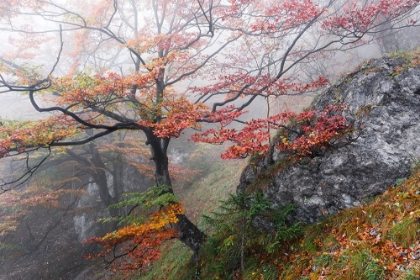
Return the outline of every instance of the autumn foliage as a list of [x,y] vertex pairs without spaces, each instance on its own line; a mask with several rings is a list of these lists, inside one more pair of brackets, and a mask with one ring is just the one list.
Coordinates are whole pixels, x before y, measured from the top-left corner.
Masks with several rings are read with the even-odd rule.
[[53,143],[74,136],[80,132],[80,129],[74,125],[74,120],[62,115],[35,122],[31,121],[13,121],[3,120],[3,124],[0,128],[0,158],[9,156],[11,152],[16,152],[14,154],[41,148],[46,148]]
[[[400,16],[408,26],[416,25],[415,14],[408,20],[419,1],[391,0],[341,3],[334,1],[323,4],[307,0],[267,1],[228,1],[226,5],[219,1],[161,1],[142,3],[134,1],[130,4],[113,1],[94,1],[88,5],[78,0],[68,7],[44,1],[29,1],[26,7],[44,18],[46,22],[62,24],[60,36],[65,49],[67,37],[76,43],[68,50],[57,50],[59,60],[53,68],[65,67],[64,74],[55,76],[52,72],[43,83],[37,84],[42,77],[35,66],[31,68],[17,59],[33,62],[25,53],[14,53],[11,49],[4,52],[1,64],[3,89],[24,91],[19,85],[33,84],[33,91],[47,90],[58,94],[48,101],[58,105],[39,110],[64,114],[38,124],[33,124],[25,130],[1,130],[0,156],[8,155],[10,151],[24,151],[26,147],[70,145],[83,137],[74,135],[86,129],[103,130],[98,136],[118,130],[140,130],[159,139],[179,137],[185,129],[202,130],[204,123],[218,123],[219,127],[194,136],[194,140],[215,143],[230,141],[235,142],[224,158],[242,157],[267,150],[268,132],[263,129],[281,127],[290,118],[306,118],[310,116],[277,115],[257,120],[243,120],[246,108],[256,99],[318,90],[329,83],[325,77],[315,76],[304,83],[297,70],[318,54],[364,43],[363,36],[374,36],[383,25]],[[324,142],[333,137],[331,129],[322,129],[319,122],[316,131],[308,130],[305,139],[284,142],[279,148],[296,152],[301,145],[303,154],[309,153],[310,142]],[[51,39],[47,32],[36,32],[27,26],[17,24],[9,38],[12,43],[16,33],[35,49]],[[28,15],[22,11],[22,3],[2,1],[0,7],[2,16],[11,23],[20,18],[27,19]],[[239,118],[244,126],[239,132],[226,126]],[[71,59],[71,65],[60,65],[60,56]],[[102,53],[115,53],[115,58],[101,58]],[[314,43],[306,37],[307,33],[318,35]],[[130,63],[121,62],[131,56]]]
[[[0,237],[3,237],[16,231],[21,224],[23,220],[29,217],[37,206],[50,210],[62,208],[60,200],[63,196],[71,194],[74,195],[79,195],[84,192],[77,190],[60,189],[55,190],[42,186],[33,185],[23,191],[18,191],[12,190],[2,194],[0,202]],[[1,241],[0,246],[1,248],[2,242]]]
[[[333,279],[344,279],[353,278],[366,279],[370,277],[374,279],[418,279],[420,275],[419,261],[420,257],[420,234],[419,230],[420,214],[419,210],[420,194],[417,189],[420,182],[420,175],[419,170],[415,170],[414,174],[407,180],[396,187],[390,188],[382,195],[373,201],[352,209],[348,209],[328,218],[324,221],[307,227],[303,238],[297,242],[298,246],[291,248],[284,256],[277,255],[274,263],[284,277],[296,277],[305,276],[310,278]],[[285,265],[291,262],[296,263],[294,267]]]
[[[288,120],[299,126],[299,132],[290,140],[285,136],[280,136],[281,140],[276,146],[279,150],[300,156],[310,156],[319,152],[322,152],[322,149],[333,146],[335,141],[338,141],[342,138],[348,138],[345,140],[350,140],[353,129],[353,124],[348,122],[340,113],[347,106],[343,105],[330,105],[325,106],[322,111],[318,112],[312,110],[297,114],[291,113]],[[294,135],[287,128],[284,128],[288,135]]]
[[[84,255],[88,258],[94,258],[103,257],[109,265],[110,270],[121,270],[139,269],[143,268],[160,257],[160,247],[164,241],[175,238],[177,238],[178,232],[170,227],[170,224],[178,222],[177,215],[185,213],[181,204],[171,204],[162,208],[157,212],[153,213],[148,221],[139,225],[133,224],[122,228],[114,232],[106,234],[104,237],[93,237],[85,241],[85,243],[97,243],[103,246],[102,252],[98,254]],[[125,257],[122,261],[112,258],[108,261],[107,257],[113,254],[114,258]],[[118,245],[122,245],[121,252],[116,253]]]
[[246,157],[252,154],[266,152],[269,148],[269,144],[267,140],[270,136],[270,129],[281,130],[278,135],[280,141],[275,147],[281,151],[300,156],[309,156],[316,152],[333,144],[334,141],[351,134],[353,131],[352,124],[347,122],[345,118],[340,114],[346,105],[327,105],[322,111],[310,110],[301,113],[285,112],[263,119],[254,120],[247,122],[245,128],[238,130],[234,128],[222,128],[218,130],[211,129],[201,134],[193,134],[192,140],[216,144],[230,141],[236,144],[227,149],[222,155],[224,159]]
[[[127,199],[110,207],[114,208],[127,207],[131,206],[132,208],[130,215],[120,218],[106,219],[103,221],[113,221],[118,220],[122,223],[126,223],[127,225],[102,237],[93,237],[84,241],[84,243],[96,243],[102,246],[99,253],[83,255],[86,258],[96,258],[101,257],[106,261],[108,269],[115,270],[145,269],[147,265],[160,258],[160,247],[164,241],[178,237],[178,231],[171,226],[178,222],[178,216],[184,214],[184,209],[182,204],[177,202],[171,193],[160,194],[168,189],[155,187],[141,194],[124,195]],[[148,214],[141,212],[131,212],[136,206],[141,206],[142,210],[151,209],[158,207],[159,209]]]
[[[17,123],[5,120],[0,127],[0,158],[45,148],[76,146],[91,143],[100,138],[118,131],[139,131],[146,137],[138,140],[147,143],[154,166],[147,170],[152,171],[158,188],[164,186],[169,188],[153,198],[149,197],[124,206],[149,205],[152,200],[156,208],[148,218],[140,221],[123,219],[124,227],[112,234],[89,240],[104,245],[105,252],[93,256],[113,255],[117,247],[124,247],[116,256],[128,256],[135,260],[129,262],[109,261],[119,267],[138,268],[159,257],[157,249],[163,241],[178,235],[170,226],[184,231],[178,236],[187,236],[182,240],[197,256],[205,235],[190,221],[189,227],[177,228],[177,217],[186,218],[180,205],[174,200],[162,200],[168,193],[173,195],[168,157],[168,149],[171,139],[180,137],[186,129],[196,130],[192,140],[216,144],[232,142],[232,146],[223,154],[223,158],[241,158],[268,150],[272,129],[282,129],[275,148],[300,157],[313,155],[353,132],[352,125],[339,114],[344,105],[328,106],[321,111],[306,111],[300,114],[288,112],[257,119],[246,118],[246,111],[252,103],[282,95],[315,92],[328,85],[328,79],[317,74],[306,78],[299,74],[306,64],[321,53],[353,49],[394,23],[396,28],[416,25],[416,9],[420,0],[371,0],[362,2],[334,0],[320,3],[309,0],[228,0],[196,0],[106,1],[102,0],[46,1],[0,1],[0,26],[5,35],[4,46],[0,52],[0,92],[27,92],[31,104],[37,111],[52,113],[52,117],[43,120]],[[47,95],[43,104],[38,98],[42,94]],[[100,166],[97,170],[104,173],[105,166]],[[24,49],[16,48],[17,42]],[[214,125],[208,130],[207,123]]]

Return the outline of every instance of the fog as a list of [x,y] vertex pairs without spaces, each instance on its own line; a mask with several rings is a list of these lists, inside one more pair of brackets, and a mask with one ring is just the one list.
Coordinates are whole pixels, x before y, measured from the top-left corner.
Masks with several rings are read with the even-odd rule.
[[[262,3],[274,6],[278,1],[262,1],[261,5],[245,4],[228,8],[228,2],[224,1],[201,7],[195,2],[168,3],[166,7],[171,17],[158,10],[163,1],[131,1],[98,1],[27,1],[0,2],[0,37],[2,42],[0,72],[0,156],[0,177],[3,191],[0,198],[0,279],[91,279],[96,270],[103,279],[112,277],[100,264],[81,258],[83,254],[98,251],[98,244],[81,244],[90,236],[101,236],[119,228],[118,222],[98,223],[100,219],[130,215],[133,209],[108,207],[123,200],[126,193],[142,193],[158,183],[158,155],[149,142],[157,139],[161,153],[169,157],[169,167],[171,191],[185,193],[185,189],[192,188],[216,165],[221,164],[220,155],[230,142],[211,148],[206,144],[188,141],[190,134],[210,128],[219,129],[223,127],[242,129],[250,119],[265,118],[286,110],[300,111],[309,106],[314,97],[366,60],[394,51],[415,49],[420,43],[420,31],[414,20],[418,15],[418,7],[403,13],[400,18],[375,24],[366,29],[334,29],[332,23],[327,33],[328,18],[339,14],[349,1],[333,1],[317,16],[308,12],[328,3],[320,0],[319,6],[303,6],[298,10],[266,10]],[[24,131],[23,136],[38,135],[39,141],[28,142],[25,148],[19,132],[34,128],[18,122],[45,120],[61,112],[77,120],[74,124],[62,121],[73,134],[62,136],[60,118],[40,133]],[[179,125],[195,117],[180,133],[160,138],[147,133],[174,115],[184,117],[173,122]],[[139,84],[110,89],[96,81],[112,72],[121,79],[143,77]],[[41,108],[59,105],[62,110],[40,113],[32,107],[27,90],[36,90],[35,99]],[[249,111],[244,115],[226,123],[216,117],[226,112]],[[101,136],[82,145],[58,145],[62,142],[92,138],[92,134]],[[191,115],[183,116],[183,111],[200,103],[195,101],[203,102],[208,108],[186,111]],[[320,77],[328,79],[329,85],[308,87]],[[106,94],[89,91],[96,82]],[[300,14],[309,17],[291,23],[289,17],[299,18]],[[168,148],[164,145],[166,137],[173,137]],[[189,197],[180,196],[180,202],[188,201]],[[48,143],[48,136],[59,138]],[[150,126],[144,130],[142,121]],[[296,1],[308,5],[309,1]]]

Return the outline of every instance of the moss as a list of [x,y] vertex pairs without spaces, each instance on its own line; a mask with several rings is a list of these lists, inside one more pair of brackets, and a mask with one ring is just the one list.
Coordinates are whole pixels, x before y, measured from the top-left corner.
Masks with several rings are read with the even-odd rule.
[[258,154],[253,154],[249,157],[248,164],[251,165],[255,165],[265,157],[265,155],[260,154],[256,153]]
[[405,51],[400,50],[386,54],[386,58],[387,57],[391,59],[402,59],[406,62],[410,62],[411,61],[418,56],[419,52],[418,50],[410,51]]
[[402,72],[414,67],[417,67],[420,63],[420,49],[412,51],[399,51],[388,54],[388,57],[392,59],[399,59],[403,60],[404,63],[394,68],[394,72],[390,76],[394,77],[398,75]]
[[369,104],[359,107],[355,113],[355,117],[358,118],[363,118],[369,115],[372,109],[372,107],[376,104]]
[[287,156],[276,162],[272,165],[258,174],[257,178],[256,178],[248,185],[246,191],[248,195],[259,190],[263,190],[267,189],[270,184],[274,181],[278,173],[284,170],[300,161],[300,158],[296,156]]

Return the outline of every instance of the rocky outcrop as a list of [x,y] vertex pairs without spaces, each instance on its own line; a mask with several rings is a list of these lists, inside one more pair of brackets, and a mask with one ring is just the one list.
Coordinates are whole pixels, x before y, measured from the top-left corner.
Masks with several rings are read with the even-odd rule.
[[[420,73],[419,58],[385,57],[367,63],[354,72],[341,79],[338,83],[327,90],[313,103],[314,109],[320,110],[327,104],[340,102],[348,105],[343,114],[349,122],[353,122],[359,128],[358,135],[354,141],[340,148],[327,150],[323,154],[280,169],[272,168],[286,158],[285,154],[272,147],[271,152],[246,168],[242,174],[238,192],[244,191],[256,181],[267,181],[267,185],[261,189],[274,205],[286,205],[294,203],[297,207],[291,219],[307,223],[312,223],[320,220],[324,215],[334,213],[341,209],[358,206],[369,198],[382,193],[390,186],[394,185],[409,175],[410,171],[420,156]],[[270,170],[279,170],[272,174],[267,178]]]

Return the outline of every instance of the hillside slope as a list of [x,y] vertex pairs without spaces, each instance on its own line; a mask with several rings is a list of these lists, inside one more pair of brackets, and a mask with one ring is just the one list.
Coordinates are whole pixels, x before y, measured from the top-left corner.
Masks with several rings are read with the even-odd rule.
[[[293,165],[284,160],[284,153],[272,149],[270,154],[252,159],[242,175],[238,195],[225,202],[205,226],[209,237],[201,256],[200,275],[196,276],[196,269],[186,261],[174,263],[174,259],[188,259],[188,252],[177,245],[178,250],[166,252],[160,262],[143,279],[198,279],[406,279],[420,279],[420,173],[418,169],[420,125],[418,112],[420,107],[420,85],[419,52],[396,54],[366,63],[342,79],[325,94],[320,96],[314,106],[316,110],[332,102],[349,104],[343,114],[357,129],[354,140],[342,146],[342,151],[337,152],[337,148],[325,150]],[[293,220],[277,219],[277,225],[272,221],[286,212],[270,212],[274,207],[295,203],[297,208],[293,213]],[[256,222],[253,212],[257,211],[266,218],[272,218],[268,231],[262,231],[263,222]],[[289,193],[281,192],[277,184],[288,185]],[[324,195],[327,189],[337,192],[332,195]],[[286,135],[290,140],[294,136]],[[170,275],[167,268],[170,263]]]

